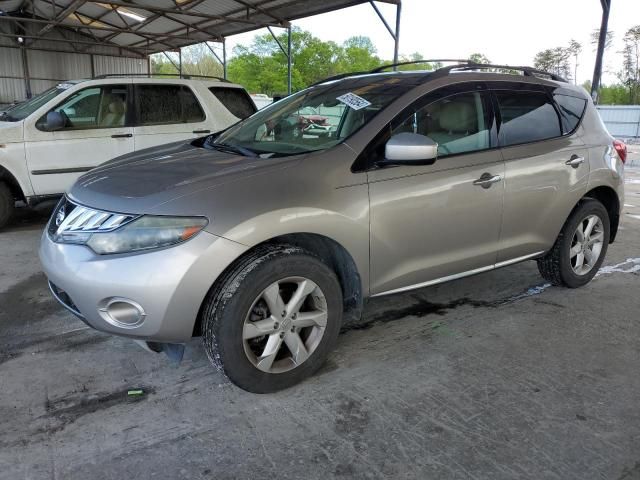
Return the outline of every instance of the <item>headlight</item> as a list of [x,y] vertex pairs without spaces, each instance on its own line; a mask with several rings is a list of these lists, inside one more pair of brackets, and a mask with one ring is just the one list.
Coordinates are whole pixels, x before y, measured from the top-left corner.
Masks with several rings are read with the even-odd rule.
[[99,210],[77,204],[64,197],[54,211],[47,228],[48,234],[54,242],[86,245],[99,254],[115,254],[171,246],[188,240],[197,234],[209,223],[205,217],[180,217],[124,214]]
[[152,216],[143,216],[112,232],[94,233],[86,240],[86,245],[99,254],[110,254],[130,252],[155,248],[165,247],[181,243],[190,239],[202,230],[208,223],[204,217],[174,217]]

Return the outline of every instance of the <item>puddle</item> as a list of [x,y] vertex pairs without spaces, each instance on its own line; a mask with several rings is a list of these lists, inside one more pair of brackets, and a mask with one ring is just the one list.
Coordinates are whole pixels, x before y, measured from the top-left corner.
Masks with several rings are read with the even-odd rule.
[[640,257],[636,258],[629,258],[625,261],[615,265],[605,266],[600,268],[600,270],[596,273],[595,277],[608,274],[617,273],[636,273],[640,272]]

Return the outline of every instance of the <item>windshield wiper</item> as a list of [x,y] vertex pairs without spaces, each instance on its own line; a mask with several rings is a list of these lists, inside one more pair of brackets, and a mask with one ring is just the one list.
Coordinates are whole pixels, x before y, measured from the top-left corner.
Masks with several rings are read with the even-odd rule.
[[208,142],[207,145],[212,148],[217,150],[222,151],[239,154],[244,156],[251,157],[258,157],[257,153],[247,148],[233,145],[225,143],[220,143]]

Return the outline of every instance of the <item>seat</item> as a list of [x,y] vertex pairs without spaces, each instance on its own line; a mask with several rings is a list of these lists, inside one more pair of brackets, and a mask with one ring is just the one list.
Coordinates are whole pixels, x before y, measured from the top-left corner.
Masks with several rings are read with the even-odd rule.
[[107,109],[107,113],[103,117],[100,126],[105,127],[121,127],[125,125],[126,104],[119,96],[111,96]]
[[449,153],[455,153],[472,149],[462,139],[469,137],[472,142],[476,143],[478,139],[472,138],[477,131],[477,115],[474,107],[466,101],[461,99],[449,102],[443,105],[439,113],[438,121],[439,129],[430,133],[430,137],[440,145],[442,145],[447,149]]

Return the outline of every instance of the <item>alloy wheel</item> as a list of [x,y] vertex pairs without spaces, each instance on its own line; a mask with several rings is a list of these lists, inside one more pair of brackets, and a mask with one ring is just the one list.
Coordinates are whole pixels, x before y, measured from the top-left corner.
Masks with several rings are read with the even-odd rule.
[[573,235],[570,250],[570,258],[571,266],[575,274],[580,275],[584,275],[591,271],[598,260],[602,251],[604,238],[604,229],[602,221],[597,215],[589,215],[579,223]]
[[327,322],[327,302],[324,294],[317,284],[305,277],[290,277],[274,282],[262,291],[254,301],[244,321],[242,337],[246,356],[256,368],[267,373],[281,373],[294,369],[307,360],[319,345],[324,335]]

